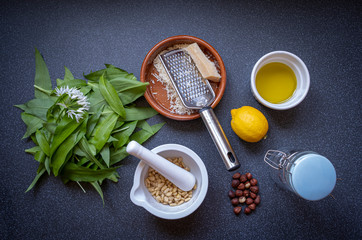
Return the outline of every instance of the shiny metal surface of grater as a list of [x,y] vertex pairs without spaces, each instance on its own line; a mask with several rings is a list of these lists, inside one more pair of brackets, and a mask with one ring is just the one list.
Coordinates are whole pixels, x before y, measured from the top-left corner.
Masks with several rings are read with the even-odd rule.
[[215,94],[209,82],[202,77],[191,57],[188,53],[181,49],[176,49],[161,55],[161,61],[167,72],[173,84],[175,89],[178,93],[180,97],[182,102],[187,108],[194,109],[201,109],[206,106],[209,106],[215,99]]
[[215,99],[215,94],[207,79],[203,79],[196,65],[189,54],[182,49],[176,49],[160,55],[160,59],[175,89],[186,108],[194,109],[198,109],[201,116],[222,158],[227,170],[231,171],[240,167],[238,160],[226,137],[224,132],[213,110],[210,106]]

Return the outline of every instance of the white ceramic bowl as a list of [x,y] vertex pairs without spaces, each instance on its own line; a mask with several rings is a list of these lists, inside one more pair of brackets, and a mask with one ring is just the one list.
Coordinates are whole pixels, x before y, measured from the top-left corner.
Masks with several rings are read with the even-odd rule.
[[191,173],[195,176],[197,188],[193,192],[193,196],[191,200],[178,206],[172,206],[161,204],[155,200],[146,187],[144,182],[147,175],[149,166],[142,161],[137,166],[134,177],[134,183],[130,193],[131,201],[135,204],[142,207],[155,216],[166,219],[179,219],[187,216],[194,212],[202,203],[206,195],[208,187],[208,177],[206,168],[200,157],[190,149],[184,146],[176,144],[165,144],[152,149],[151,151],[160,155],[165,158],[174,157],[182,157],[185,165],[189,167]]
[[[284,51],[275,51],[265,55],[258,60],[253,69],[251,75],[251,89],[254,96],[261,104],[272,109],[279,110],[286,110],[294,107],[298,105],[306,96],[309,90],[310,83],[310,79],[309,72],[306,66],[302,60],[297,56],[291,53]],[[279,104],[274,104],[267,101],[263,99],[257,91],[255,82],[258,71],[265,65],[273,62],[277,62],[284,63],[292,69],[296,76],[297,82],[297,86],[295,91],[291,98],[284,102]]]

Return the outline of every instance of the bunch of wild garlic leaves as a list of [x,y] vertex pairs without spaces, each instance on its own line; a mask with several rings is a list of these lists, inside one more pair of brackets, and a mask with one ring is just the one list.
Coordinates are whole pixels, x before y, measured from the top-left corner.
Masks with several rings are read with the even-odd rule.
[[157,132],[164,123],[157,124],[150,126],[145,120],[157,114],[155,110],[149,107],[137,107],[134,101],[143,95],[146,90],[148,83],[143,83],[137,80],[135,76],[119,68],[106,64],[106,68],[84,76],[88,81],[81,79],[75,79],[70,71],[65,66],[65,74],[64,79],[57,79],[57,87],[53,90],[48,70],[43,58],[36,48],[35,53],[36,70],[35,75],[35,98],[24,104],[15,106],[25,111],[20,114],[22,119],[27,126],[27,130],[23,138],[30,137],[36,146],[25,150],[28,153],[32,154],[39,165],[36,176],[27,191],[33,188],[40,177],[46,172],[55,176],[60,176],[63,182],[75,181],[84,190],[79,182],[89,182],[100,195],[103,201],[103,193],[100,185],[107,178],[117,183],[119,176],[116,170],[119,166],[119,162],[127,156],[126,146],[129,141],[134,140],[141,144]]

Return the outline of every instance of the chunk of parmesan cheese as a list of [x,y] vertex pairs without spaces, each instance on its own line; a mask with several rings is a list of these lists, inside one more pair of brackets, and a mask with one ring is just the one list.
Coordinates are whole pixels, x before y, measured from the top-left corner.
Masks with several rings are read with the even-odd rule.
[[191,44],[187,47],[185,49],[191,57],[196,65],[202,76],[202,77],[214,82],[219,82],[221,77],[216,68],[214,63],[209,60],[205,55],[200,48],[197,43],[192,43],[194,44]]

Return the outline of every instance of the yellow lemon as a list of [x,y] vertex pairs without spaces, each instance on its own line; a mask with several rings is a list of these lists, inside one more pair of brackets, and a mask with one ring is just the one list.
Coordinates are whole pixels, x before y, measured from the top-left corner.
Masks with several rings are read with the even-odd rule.
[[231,112],[232,119],[231,122],[231,126],[233,130],[239,137],[245,141],[250,142],[257,142],[261,140],[266,134],[268,130],[268,122],[264,115],[258,110],[252,107],[248,106],[244,106],[237,109],[232,109]]

